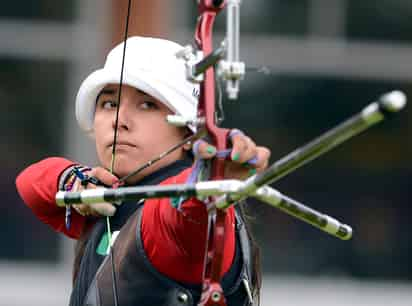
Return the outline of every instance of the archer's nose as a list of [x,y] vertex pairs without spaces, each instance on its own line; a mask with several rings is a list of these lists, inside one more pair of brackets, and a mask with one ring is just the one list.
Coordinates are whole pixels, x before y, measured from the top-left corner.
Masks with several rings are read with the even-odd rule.
[[132,123],[130,119],[130,114],[126,106],[126,103],[120,103],[115,113],[112,124],[113,129],[116,129],[116,125],[118,130],[129,130],[131,126]]

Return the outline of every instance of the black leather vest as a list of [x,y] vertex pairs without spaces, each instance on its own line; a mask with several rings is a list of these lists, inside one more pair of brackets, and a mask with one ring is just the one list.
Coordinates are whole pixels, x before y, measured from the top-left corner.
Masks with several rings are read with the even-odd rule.
[[[141,239],[140,231],[142,204],[128,220],[121,230],[113,246],[113,257],[115,269],[118,301],[120,306],[195,306],[199,302],[201,291],[201,286],[196,286],[179,283],[169,278],[157,271],[146,256]],[[258,300],[255,304],[251,301],[259,295],[252,289],[251,274],[251,252],[250,241],[242,219],[239,213],[236,213],[237,222],[235,259],[230,269],[223,278],[222,285],[228,306],[243,306],[258,305]],[[114,300],[111,255],[107,255],[104,259],[88,289],[83,306],[115,306]]]

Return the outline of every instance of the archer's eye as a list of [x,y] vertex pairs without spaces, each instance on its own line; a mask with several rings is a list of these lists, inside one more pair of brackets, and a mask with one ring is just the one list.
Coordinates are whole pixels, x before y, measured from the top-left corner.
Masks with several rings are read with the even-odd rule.
[[117,107],[117,103],[116,101],[106,100],[101,102],[101,107],[104,109],[108,109],[106,110],[112,109]]
[[159,109],[158,105],[156,105],[158,104],[152,101],[145,101],[141,103],[140,106],[142,109],[147,110],[154,109],[152,110]]

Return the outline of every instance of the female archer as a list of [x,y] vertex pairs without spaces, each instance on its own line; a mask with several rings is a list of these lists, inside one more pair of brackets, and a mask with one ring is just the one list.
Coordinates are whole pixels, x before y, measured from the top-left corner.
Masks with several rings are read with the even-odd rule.
[[[188,141],[196,130],[194,126],[177,127],[167,122],[166,117],[173,114],[192,119],[196,116],[198,87],[186,80],[184,61],[174,56],[183,47],[168,40],[144,37],[132,37],[127,40],[123,82],[119,82],[119,73],[121,68],[124,43],[117,46],[108,54],[105,66],[89,75],[81,85],[76,100],[76,116],[81,128],[94,137],[100,166],[92,168],[63,158],[51,157],[31,165],[17,177],[16,184],[21,197],[39,219],[57,231],[77,240],[73,277],[73,288],[70,300],[70,306],[91,305],[160,305],[197,305],[200,299],[208,215],[204,203],[196,198],[174,199],[165,198],[134,202],[125,202],[118,205],[107,203],[87,205],[81,204],[65,209],[56,206],[55,195],[58,190],[77,191],[88,188],[98,188],[100,184],[111,186],[119,182],[119,178],[126,177],[123,184],[130,186],[185,183],[194,171],[192,166],[194,159],[211,159],[218,153],[214,147],[204,140],[198,140],[194,145]],[[230,207],[226,216],[227,228],[222,268],[222,285],[228,305],[252,305],[254,299],[259,296],[260,280],[257,248],[253,242],[241,209]],[[243,179],[252,173],[263,171],[267,166],[270,153],[267,148],[258,146],[248,137],[233,129],[230,135],[231,151],[225,167],[225,178]],[[101,216],[110,216],[110,232],[106,232],[106,219]],[[110,236],[115,242],[112,248],[113,252],[108,256]],[[177,143],[184,144],[174,150],[169,150]],[[130,175],[137,167],[141,170]]]

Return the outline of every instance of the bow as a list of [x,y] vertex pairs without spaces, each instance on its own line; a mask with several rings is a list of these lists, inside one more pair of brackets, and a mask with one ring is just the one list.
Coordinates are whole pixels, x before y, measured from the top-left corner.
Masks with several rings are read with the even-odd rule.
[[[199,305],[226,305],[222,288],[220,284],[220,277],[222,269],[224,245],[226,228],[226,220],[227,212],[223,209],[217,209],[209,212],[208,223],[208,232],[205,251],[203,276],[202,293]],[[213,143],[218,151],[226,150],[228,146],[227,142],[228,130],[216,127],[215,116],[215,92],[214,81],[215,79],[213,66],[209,66],[204,73],[204,81],[201,83],[198,112],[199,117],[204,116],[206,129],[211,138]],[[225,6],[225,1],[217,1],[206,0],[198,2],[200,16],[198,20],[195,37],[196,42],[198,47],[206,57],[212,54],[212,35],[213,23],[217,14]],[[224,178],[224,157],[216,157],[212,163],[210,180],[218,180]]]
[[[224,157],[216,157],[211,163],[209,181],[188,184],[160,186],[124,187],[86,190],[81,192],[59,192],[56,196],[56,201],[59,206],[81,203],[118,202],[145,198],[191,196],[206,198],[209,216],[204,262],[202,293],[198,306],[227,305],[220,282],[224,245],[226,209],[231,206],[248,197],[254,197],[282,211],[343,240],[351,239],[352,229],[334,218],[314,210],[282,194],[268,185],[276,181],[347,140],[402,109],[407,101],[403,92],[395,91],[384,95],[344,122],[305,145],[297,149],[271,165],[267,170],[244,181],[232,180],[224,180]],[[190,48],[186,48],[176,55],[187,59],[187,78],[200,83],[200,94],[196,123],[201,131],[205,131],[218,151],[228,150],[228,130],[219,128],[216,117],[215,96],[215,70],[217,69],[226,82],[226,90],[230,99],[236,99],[239,88],[239,81],[245,72],[245,65],[239,61],[239,14],[240,0],[198,0],[199,17],[195,32],[196,52],[195,57]],[[225,8],[228,8],[227,21],[227,38],[219,48],[213,50],[212,38],[214,21],[219,12]],[[131,0],[129,0],[122,63],[112,159],[112,172],[114,166],[118,111],[121,98],[122,79]],[[114,304],[118,305],[115,270],[112,260]],[[163,154],[119,181],[123,181],[162,158]],[[203,134],[196,134],[169,149],[165,154],[174,150],[188,141],[203,136]],[[170,122],[178,122],[179,118],[171,118]],[[108,231],[110,234],[110,222],[107,218]]]

